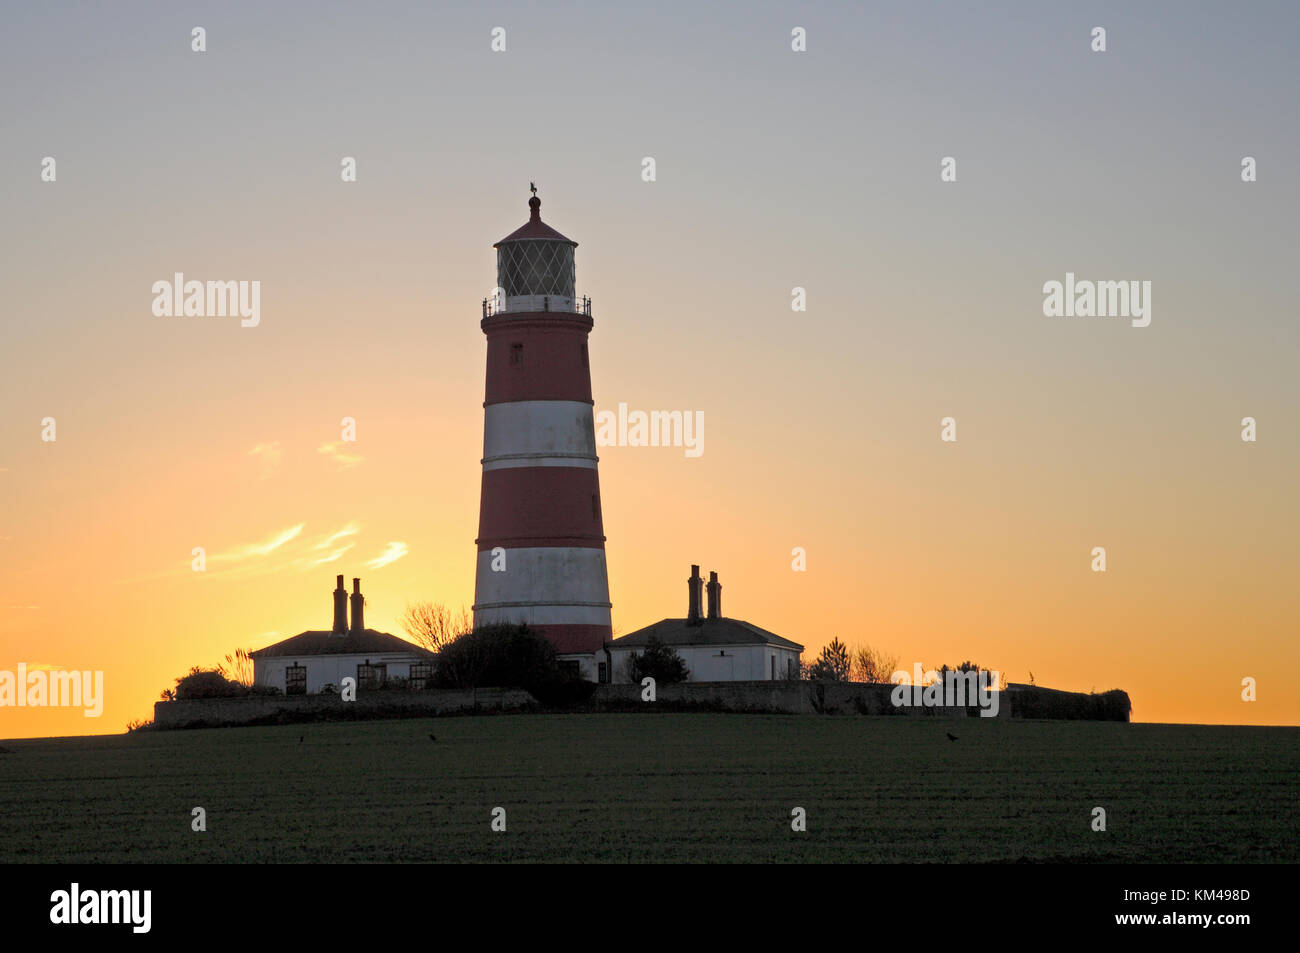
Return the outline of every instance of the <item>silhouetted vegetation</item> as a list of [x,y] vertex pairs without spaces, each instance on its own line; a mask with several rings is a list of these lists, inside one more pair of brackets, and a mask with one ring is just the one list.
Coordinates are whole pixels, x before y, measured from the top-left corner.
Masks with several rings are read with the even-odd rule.
[[560,664],[554,647],[548,640],[525,625],[491,625],[461,634],[450,641],[441,649],[432,681],[435,688],[471,688],[488,687],[525,689],[545,705],[565,705],[588,698],[595,686]]
[[176,678],[176,689],[163,689],[159,697],[165,701],[236,697],[243,697],[249,695],[279,695],[281,690],[272,686],[257,686],[227,677],[223,666],[212,669],[202,669],[195,665],[186,675]]
[[851,664],[850,679],[855,682],[882,684],[891,684],[894,671],[898,670],[899,658],[864,644],[853,648],[850,653]]
[[1131,702],[1126,692],[1117,689],[1099,693],[1094,692],[1086,694],[1060,691],[1033,686],[1017,686],[1012,692],[1012,703],[1015,716],[1020,718],[1097,720],[1126,722],[1130,720]]
[[658,684],[669,684],[685,681],[689,676],[689,670],[683,658],[673,649],[656,636],[650,635],[643,653],[632,652],[626,659],[625,670],[631,682],[638,685],[644,677],[653,677]]
[[818,681],[848,681],[852,670],[852,662],[848,648],[838,638],[834,638],[828,645],[824,647],[816,660],[804,669],[807,680]]
[[435,653],[439,652],[457,638],[473,629],[470,613],[463,607],[456,613],[452,613],[444,604],[427,601],[408,603],[401,619],[402,629],[418,644]]

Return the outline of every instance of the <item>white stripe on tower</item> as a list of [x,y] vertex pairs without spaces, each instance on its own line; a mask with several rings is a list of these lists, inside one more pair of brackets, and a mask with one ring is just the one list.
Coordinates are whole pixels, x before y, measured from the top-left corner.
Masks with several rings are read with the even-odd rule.
[[491,404],[485,408],[484,455],[482,462],[485,470],[529,466],[568,466],[596,469],[593,405],[581,401],[541,400]]

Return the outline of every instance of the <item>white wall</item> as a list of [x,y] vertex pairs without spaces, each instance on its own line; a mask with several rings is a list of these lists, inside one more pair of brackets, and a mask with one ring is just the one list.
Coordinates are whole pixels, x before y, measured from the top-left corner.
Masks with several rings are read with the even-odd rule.
[[283,693],[286,686],[286,668],[300,664],[307,668],[307,693],[312,694],[319,693],[323,686],[330,684],[340,688],[342,678],[346,676],[356,678],[358,665],[367,663],[376,665],[387,664],[387,677],[408,678],[411,662],[427,661],[422,658],[402,653],[377,654],[292,656],[274,657],[254,660],[254,674],[256,684],[278,687]]
[[[797,674],[799,653],[792,649],[768,645],[738,646],[674,646],[675,650],[684,660],[690,672],[689,680],[698,682],[715,681],[761,681],[772,680],[772,664],[775,659],[775,680],[787,679],[787,666],[792,660]],[[636,649],[620,649],[612,649],[614,682],[626,684],[625,666],[627,657]]]

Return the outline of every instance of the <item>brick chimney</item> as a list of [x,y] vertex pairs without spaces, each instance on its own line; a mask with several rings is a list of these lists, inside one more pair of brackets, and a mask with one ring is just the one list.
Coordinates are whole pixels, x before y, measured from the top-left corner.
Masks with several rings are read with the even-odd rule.
[[351,597],[351,609],[352,615],[351,630],[354,634],[364,631],[364,598],[360,591],[360,578],[353,578],[353,591]]
[[703,581],[699,574],[699,565],[691,565],[692,574],[688,581],[688,609],[687,624],[692,626],[701,624],[701,589]]
[[348,628],[347,613],[347,594],[344,584],[344,576],[340,574],[336,579],[336,588],[333,593],[334,601],[334,614],[332,634],[337,635],[342,635],[346,633]]
[[707,585],[707,618],[713,620],[722,618],[721,611],[721,586],[716,572],[711,572],[709,581]]

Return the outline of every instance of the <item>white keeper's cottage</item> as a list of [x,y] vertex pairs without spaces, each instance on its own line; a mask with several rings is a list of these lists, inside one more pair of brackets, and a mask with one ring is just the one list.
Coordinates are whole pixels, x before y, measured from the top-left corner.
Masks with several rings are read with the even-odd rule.
[[628,683],[627,661],[630,654],[643,652],[652,637],[657,638],[681,656],[689,670],[689,681],[698,682],[798,680],[803,646],[745,621],[723,617],[721,611],[721,586],[716,572],[711,572],[707,588],[707,614],[701,615],[700,591],[703,584],[698,565],[693,565],[688,584],[688,612],[686,618],[668,618],[607,643],[603,648],[607,659],[600,666],[600,681]]
[[377,687],[389,679],[400,677],[409,680],[411,688],[424,688],[433,673],[434,653],[394,635],[364,627],[364,598],[360,591],[360,579],[354,577],[351,597],[352,619],[348,622],[348,594],[344,586],[344,575],[338,575],[334,596],[334,620],[332,630],[310,630],[250,653],[254,666],[255,684],[278,687],[287,695],[320,693],[327,685],[338,689],[344,676],[356,678],[358,690]]

